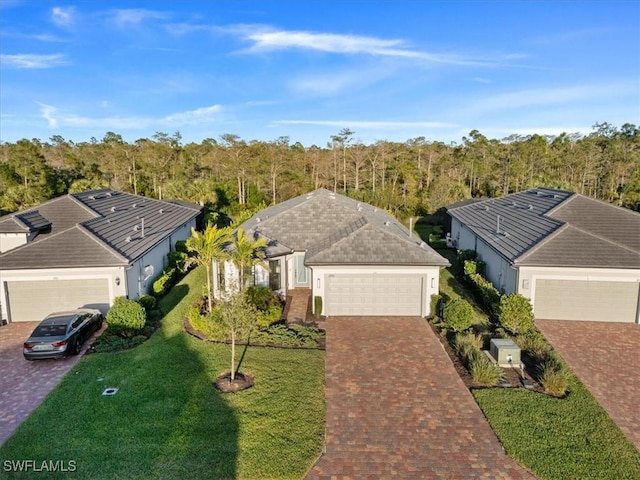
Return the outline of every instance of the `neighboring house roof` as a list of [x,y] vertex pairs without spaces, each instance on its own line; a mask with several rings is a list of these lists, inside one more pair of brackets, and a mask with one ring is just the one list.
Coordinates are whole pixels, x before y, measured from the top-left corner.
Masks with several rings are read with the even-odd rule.
[[40,233],[30,242],[0,255],[0,269],[12,269],[126,265],[142,255],[201,212],[198,208],[151,199],[110,189],[100,190],[66,195],[49,201],[34,209],[0,218],[0,226],[19,220],[23,223],[25,218],[33,225],[43,225],[44,218],[52,228],[44,233]]
[[575,193],[547,188],[536,188],[464,206],[449,209],[449,214],[471,230],[504,257],[516,265],[633,268],[640,268],[640,214]]
[[446,266],[449,262],[423,242],[386,211],[324,189],[320,189],[264,209],[242,224],[247,233],[265,237],[269,242],[266,255],[272,257],[295,251],[306,251],[305,262],[309,265],[344,264],[392,265],[429,265]]

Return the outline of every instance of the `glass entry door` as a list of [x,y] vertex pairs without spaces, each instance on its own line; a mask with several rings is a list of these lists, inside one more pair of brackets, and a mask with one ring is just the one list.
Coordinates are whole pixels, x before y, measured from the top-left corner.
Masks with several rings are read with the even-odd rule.
[[295,275],[294,273],[295,283],[295,287],[310,287],[310,271],[304,264],[304,256],[300,255],[295,257],[294,265]]

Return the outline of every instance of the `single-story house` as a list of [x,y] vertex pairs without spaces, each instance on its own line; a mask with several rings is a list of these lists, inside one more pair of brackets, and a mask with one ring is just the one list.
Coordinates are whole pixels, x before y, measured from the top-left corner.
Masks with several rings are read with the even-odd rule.
[[518,292],[531,300],[536,318],[545,319],[606,321],[640,323],[640,214],[577,193],[547,188],[535,188],[498,198],[448,209],[452,219],[451,238],[457,248],[474,250],[486,265],[486,277],[503,293]]
[[188,239],[200,213],[199,206],[156,200],[109,189],[102,189],[60,196],[28,210],[0,217],[0,318],[5,322],[29,321],[40,320],[50,312],[81,307],[94,307],[106,311],[116,297],[123,296],[134,299],[148,292],[154,279],[165,266],[167,253],[174,249],[176,241]]
[[[250,273],[255,284],[267,286],[285,296],[295,289],[311,289],[311,296],[322,298],[322,312],[316,312],[327,316],[346,315],[397,315],[426,316],[430,314],[430,297],[438,292],[440,270],[449,262],[384,210],[324,189],[320,189],[262,210],[240,226],[253,238],[264,237],[268,242],[266,253],[268,268],[257,266]],[[238,273],[234,265],[228,261],[223,264],[214,263],[214,296],[219,297],[237,281]]]

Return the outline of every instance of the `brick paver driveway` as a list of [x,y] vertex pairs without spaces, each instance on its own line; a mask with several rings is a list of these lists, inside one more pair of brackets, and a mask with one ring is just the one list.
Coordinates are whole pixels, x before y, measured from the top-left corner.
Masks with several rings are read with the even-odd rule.
[[327,320],[326,375],[325,395],[326,401],[326,435],[325,452],[309,474],[308,478],[354,477],[363,478],[422,478],[465,479],[469,478],[514,479],[534,478],[513,460],[507,457],[476,403],[459,377],[446,353],[426,322],[421,318],[335,317]]
[[636,324],[545,320],[536,320],[536,324],[548,340],[569,365],[582,382],[636,447],[640,451],[640,416],[638,410],[640,403],[640,370],[638,366],[638,352],[640,352],[640,326]]
[[80,355],[57,360],[40,360],[31,362],[24,359],[22,352],[22,345],[39,322],[17,322],[0,327],[0,445],[8,439],[19,425],[42,401],[76,363],[92,340],[86,342]]

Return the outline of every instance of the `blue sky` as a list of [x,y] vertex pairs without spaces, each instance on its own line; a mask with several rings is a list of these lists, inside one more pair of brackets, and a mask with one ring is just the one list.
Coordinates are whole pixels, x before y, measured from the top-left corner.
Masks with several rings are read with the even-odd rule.
[[0,141],[13,142],[25,137],[47,140],[55,134],[77,143],[103,137],[108,130],[120,134],[126,141],[179,131],[185,143],[232,133],[246,140],[273,140],[286,135],[293,142],[323,146],[344,127],[355,132],[353,140],[369,144],[377,140],[404,141],[423,135],[428,141],[458,142],[474,128],[490,138],[532,134],[589,133],[595,122],[640,124],[640,3],[636,1],[326,1],[81,1],[65,3],[42,0],[0,0]]

